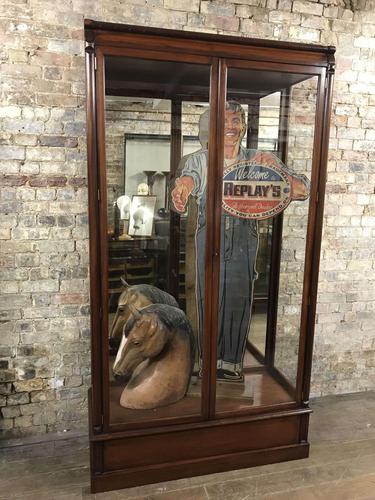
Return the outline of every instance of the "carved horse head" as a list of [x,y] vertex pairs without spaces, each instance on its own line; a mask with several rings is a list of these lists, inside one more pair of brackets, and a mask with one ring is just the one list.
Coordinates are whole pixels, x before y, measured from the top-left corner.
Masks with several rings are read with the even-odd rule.
[[165,303],[177,307],[178,305],[174,297],[154,286],[145,284],[130,286],[121,276],[121,280],[124,290],[119,297],[117,310],[112,325],[109,336],[112,344],[116,345],[121,339],[123,329],[126,323],[132,316],[132,311],[138,310],[151,304],[158,303]]
[[120,377],[125,380],[129,379],[138,365],[147,359],[152,359],[158,356],[162,351],[171,338],[172,332],[162,324],[156,314],[143,314],[133,306],[127,303],[126,307],[129,311],[132,317],[125,325],[122,339],[113,367],[113,371],[116,377]]
[[113,372],[116,378],[127,381],[120,402],[122,406],[133,408],[153,408],[174,402],[184,397],[188,387],[193,368],[195,355],[195,337],[189,321],[183,311],[173,306],[165,304],[153,304],[138,310],[129,304],[132,315],[124,327],[122,340],[113,367]]

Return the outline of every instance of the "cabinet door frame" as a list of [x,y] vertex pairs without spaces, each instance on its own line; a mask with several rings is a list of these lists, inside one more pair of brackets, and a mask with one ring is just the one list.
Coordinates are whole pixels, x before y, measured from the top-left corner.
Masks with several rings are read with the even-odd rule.
[[[96,340],[92,353],[92,359],[95,375],[91,396],[95,415],[93,421],[100,422],[101,432],[108,432],[134,428],[138,429],[166,425],[198,422],[207,419],[209,399],[208,397],[210,381],[205,377],[202,382],[201,409],[201,416],[182,416],[139,423],[110,424],[109,370],[108,325],[108,278],[107,274],[108,264],[107,217],[106,172],[105,129],[105,60],[106,56],[133,57],[146,60],[183,62],[204,65],[211,68],[210,96],[215,93],[215,59],[207,56],[196,56],[168,52],[148,51],[137,49],[110,47],[96,47],[94,52],[95,62],[95,100],[96,124],[95,129],[96,139],[96,176],[92,175],[90,182],[90,190],[99,194],[90,213],[97,220],[90,235],[96,242],[96,263],[90,259],[90,270],[96,284],[92,291],[92,310],[99,310],[99,315],[92,316],[92,335]],[[210,156],[214,155],[215,148],[209,148],[209,165],[216,160]],[[209,357],[209,353],[205,347],[204,365]],[[206,261],[210,254],[206,253]],[[96,372],[101,372],[100,378]]]

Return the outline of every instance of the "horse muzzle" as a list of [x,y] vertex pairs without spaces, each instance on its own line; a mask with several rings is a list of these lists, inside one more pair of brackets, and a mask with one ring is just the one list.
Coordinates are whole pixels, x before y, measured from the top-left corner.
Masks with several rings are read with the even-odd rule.
[[115,380],[118,382],[125,383],[127,383],[130,379],[132,375],[132,372],[120,373],[113,372]]

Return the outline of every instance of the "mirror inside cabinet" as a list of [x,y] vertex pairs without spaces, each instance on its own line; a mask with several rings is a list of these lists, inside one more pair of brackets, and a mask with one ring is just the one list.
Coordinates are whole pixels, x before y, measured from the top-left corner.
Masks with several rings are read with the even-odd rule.
[[108,303],[110,424],[149,422],[150,420],[200,416],[201,412],[201,382],[199,378],[198,355],[197,317],[195,299],[195,254],[193,221],[197,211],[196,204],[191,203],[185,212],[171,211],[171,187],[177,171],[182,167],[185,158],[207,147],[208,133],[210,67],[202,65],[143,60],[121,57],[107,57],[106,62],[106,86],[105,109],[108,251]]

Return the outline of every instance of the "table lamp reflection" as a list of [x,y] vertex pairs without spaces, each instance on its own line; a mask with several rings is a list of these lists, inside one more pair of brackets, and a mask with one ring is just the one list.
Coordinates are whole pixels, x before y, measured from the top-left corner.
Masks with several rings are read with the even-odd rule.
[[130,197],[126,195],[122,195],[117,199],[116,203],[118,208],[120,212],[120,221],[122,221],[123,227],[123,231],[119,238],[117,239],[122,240],[132,239],[130,235],[128,234],[130,214],[131,201]]

